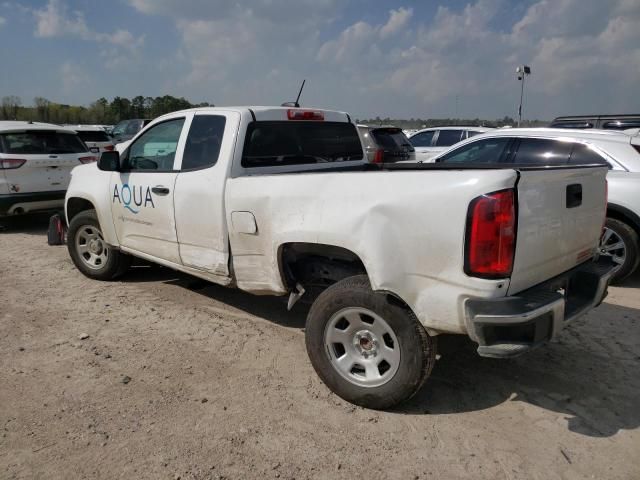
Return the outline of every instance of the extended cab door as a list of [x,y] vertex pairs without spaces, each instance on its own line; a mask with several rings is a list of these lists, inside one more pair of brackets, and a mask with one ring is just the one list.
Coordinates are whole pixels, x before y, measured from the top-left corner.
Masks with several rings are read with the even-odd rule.
[[238,112],[218,110],[214,112],[199,112],[194,115],[188,128],[188,132],[176,182],[174,200],[177,236],[181,261],[183,265],[225,278],[229,276],[229,244],[224,202],[226,181],[231,164],[240,117]]
[[180,264],[173,205],[175,180],[178,174],[175,165],[179,164],[186,134],[185,124],[189,115],[181,114],[175,117],[167,119],[152,126],[136,138],[123,153],[121,159],[122,171],[112,173],[110,189],[113,220],[119,242],[123,248],[175,263]]

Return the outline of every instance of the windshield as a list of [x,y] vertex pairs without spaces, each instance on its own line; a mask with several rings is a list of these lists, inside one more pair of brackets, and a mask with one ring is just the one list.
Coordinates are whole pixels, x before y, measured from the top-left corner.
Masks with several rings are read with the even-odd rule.
[[363,160],[363,150],[356,128],[353,124],[342,122],[292,121],[273,121],[271,122],[253,122],[248,126],[241,165],[246,168],[282,166],[308,164]]

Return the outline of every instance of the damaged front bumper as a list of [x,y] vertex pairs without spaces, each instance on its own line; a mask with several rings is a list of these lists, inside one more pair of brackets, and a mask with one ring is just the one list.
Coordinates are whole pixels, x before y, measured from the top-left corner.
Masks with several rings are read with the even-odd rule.
[[550,280],[512,296],[492,299],[469,299],[465,305],[470,336],[479,344],[478,354],[485,357],[506,358],[520,355],[555,337],[565,325],[599,305],[607,295],[607,288],[616,265],[608,259],[600,258],[599,260],[586,262]]

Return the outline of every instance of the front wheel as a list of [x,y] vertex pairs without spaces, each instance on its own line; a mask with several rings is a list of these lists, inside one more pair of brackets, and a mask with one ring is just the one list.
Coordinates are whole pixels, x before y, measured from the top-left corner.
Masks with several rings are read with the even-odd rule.
[[80,213],[71,219],[67,235],[67,242],[68,250],[72,260],[78,269],[87,277],[100,280],[112,280],[123,274],[130,265],[130,257],[109,246],[104,240],[100,225],[95,210],[88,210]]
[[639,245],[638,235],[633,228],[621,221],[611,218],[607,218],[600,246],[600,255],[611,258],[618,266],[612,278],[612,281],[618,283],[622,281],[634,272],[640,262]]
[[312,306],[307,319],[305,332],[307,351],[314,369],[327,386],[335,393],[347,401],[367,408],[386,409],[405,401],[415,394],[429,375],[434,364],[436,351],[435,339],[431,338],[411,311],[385,294],[372,291],[367,276],[361,275],[347,278],[333,285],[320,294]]

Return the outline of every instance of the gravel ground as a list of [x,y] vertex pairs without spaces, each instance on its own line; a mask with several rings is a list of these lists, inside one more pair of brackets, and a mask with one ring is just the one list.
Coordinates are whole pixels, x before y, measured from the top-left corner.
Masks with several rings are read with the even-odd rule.
[[121,282],[103,283],[86,279],[73,266],[64,247],[48,247],[45,235],[46,219],[32,218],[13,221],[0,238],[0,478],[108,478],[229,479],[278,478],[457,479],[640,479],[640,275],[611,290],[606,303],[565,330],[557,341],[516,360],[479,359],[470,343],[461,337],[441,337],[441,356],[430,379],[415,399],[391,412],[376,412],[352,406],[330,393],[314,374],[304,350],[304,310],[297,308],[287,313],[283,299],[258,297],[215,286],[161,267],[137,266]]

